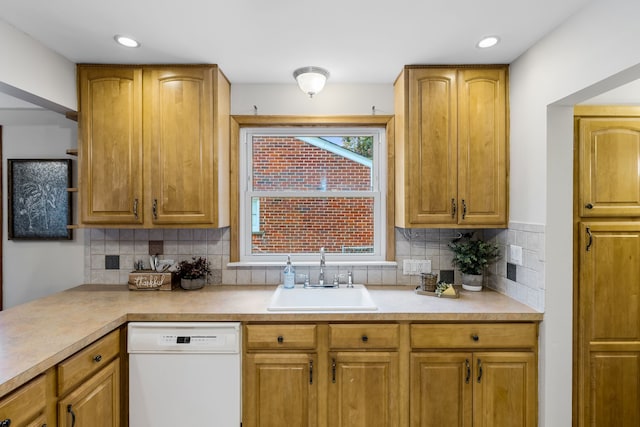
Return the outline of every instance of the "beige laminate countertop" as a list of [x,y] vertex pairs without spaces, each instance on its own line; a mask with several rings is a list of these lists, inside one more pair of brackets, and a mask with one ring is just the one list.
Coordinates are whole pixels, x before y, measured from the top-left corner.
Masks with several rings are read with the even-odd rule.
[[460,291],[460,299],[448,299],[417,295],[410,286],[367,286],[378,307],[378,311],[360,312],[268,312],[267,307],[275,286],[209,286],[197,291],[128,291],[126,286],[114,285],[83,285],[0,312],[0,396],[4,395],[55,365],[105,334],[129,321],[395,321],[420,321],[459,322],[468,321],[525,322],[542,320],[543,314],[494,291],[473,292]]

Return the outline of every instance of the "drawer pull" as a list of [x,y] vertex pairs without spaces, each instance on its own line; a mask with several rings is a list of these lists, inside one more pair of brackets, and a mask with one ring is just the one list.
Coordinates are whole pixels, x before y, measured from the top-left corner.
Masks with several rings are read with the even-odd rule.
[[479,341],[479,337],[477,333],[476,335],[475,333],[471,335],[472,340],[476,342]]
[[102,358],[102,355],[99,354],[93,357],[93,361],[97,363],[101,362]]
[[11,419],[8,418],[0,422],[0,427],[9,427],[11,424]]
[[367,335],[363,335],[361,338],[362,342],[367,343],[368,341],[368,337]]
[[283,343],[284,341],[284,337],[281,335],[277,337],[278,344],[279,343]]

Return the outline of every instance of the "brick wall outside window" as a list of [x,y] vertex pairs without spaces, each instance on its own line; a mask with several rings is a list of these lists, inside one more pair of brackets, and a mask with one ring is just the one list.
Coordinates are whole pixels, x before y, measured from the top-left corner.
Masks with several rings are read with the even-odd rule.
[[253,137],[253,174],[254,190],[310,191],[327,190],[327,197],[317,198],[285,197],[260,197],[260,232],[252,235],[252,253],[282,253],[317,252],[320,247],[324,247],[331,253],[350,252],[353,248],[373,246],[373,198],[350,198],[333,196],[330,191],[368,191],[371,186],[371,172],[370,168],[340,155],[322,149],[293,137]]

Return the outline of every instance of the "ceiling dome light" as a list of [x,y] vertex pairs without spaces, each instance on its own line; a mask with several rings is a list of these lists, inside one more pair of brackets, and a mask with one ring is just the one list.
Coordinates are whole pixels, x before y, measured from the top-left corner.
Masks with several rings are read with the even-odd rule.
[[477,43],[477,47],[480,48],[484,49],[485,48],[489,48],[494,46],[499,42],[499,38],[496,36],[487,36],[489,37],[485,37],[482,39]]
[[300,89],[311,98],[322,90],[330,74],[327,70],[319,67],[311,66],[299,68],[293,72],[293,76],[296,80]]
[[126,36],[119,35],[115,35],[114,40],[119,44],[126,47],[132,48],[136,48],[140,46],[140,43],[134,39]]

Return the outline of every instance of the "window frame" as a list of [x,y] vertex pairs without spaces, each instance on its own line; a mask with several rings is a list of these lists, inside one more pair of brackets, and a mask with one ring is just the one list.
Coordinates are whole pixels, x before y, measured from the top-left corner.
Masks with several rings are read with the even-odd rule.
[[[241,259],[240,248],[240,153],[242,145],[240,135],[243,128],[269,128],[273,127],[292,128],[309,128],[326,127],[331,133],[335,133],[336,128],[382,128],[382,133],[384,140],[383,156],[386,163],[386,171],[378,176],[380,181],[384,186],[385,201],[380,208],[385,217],[379,230],[382,240],[380,253],[377,259],[359,260],[352,256],[346,259],[340,254],[327,255],[327,262],[336,265],[380,265],[395,264],[395,233],[394,224],[395,220],[394,175],[395,171],[394,158],[394,147],[393,116],[384,115],[359,116],[250,116],[232,115],[231,120],[231,156],[230,187],[231,197],[230,216],[231,236],[229,266],[256,265],[279,265],[283,263],[279,255],[277,260],[251,260]],[[298,254],[294,256],[296,263],[302,265],[308,264],[314,266],[317,262],[317,254],[310,254],[309,259],[302,259]]]

